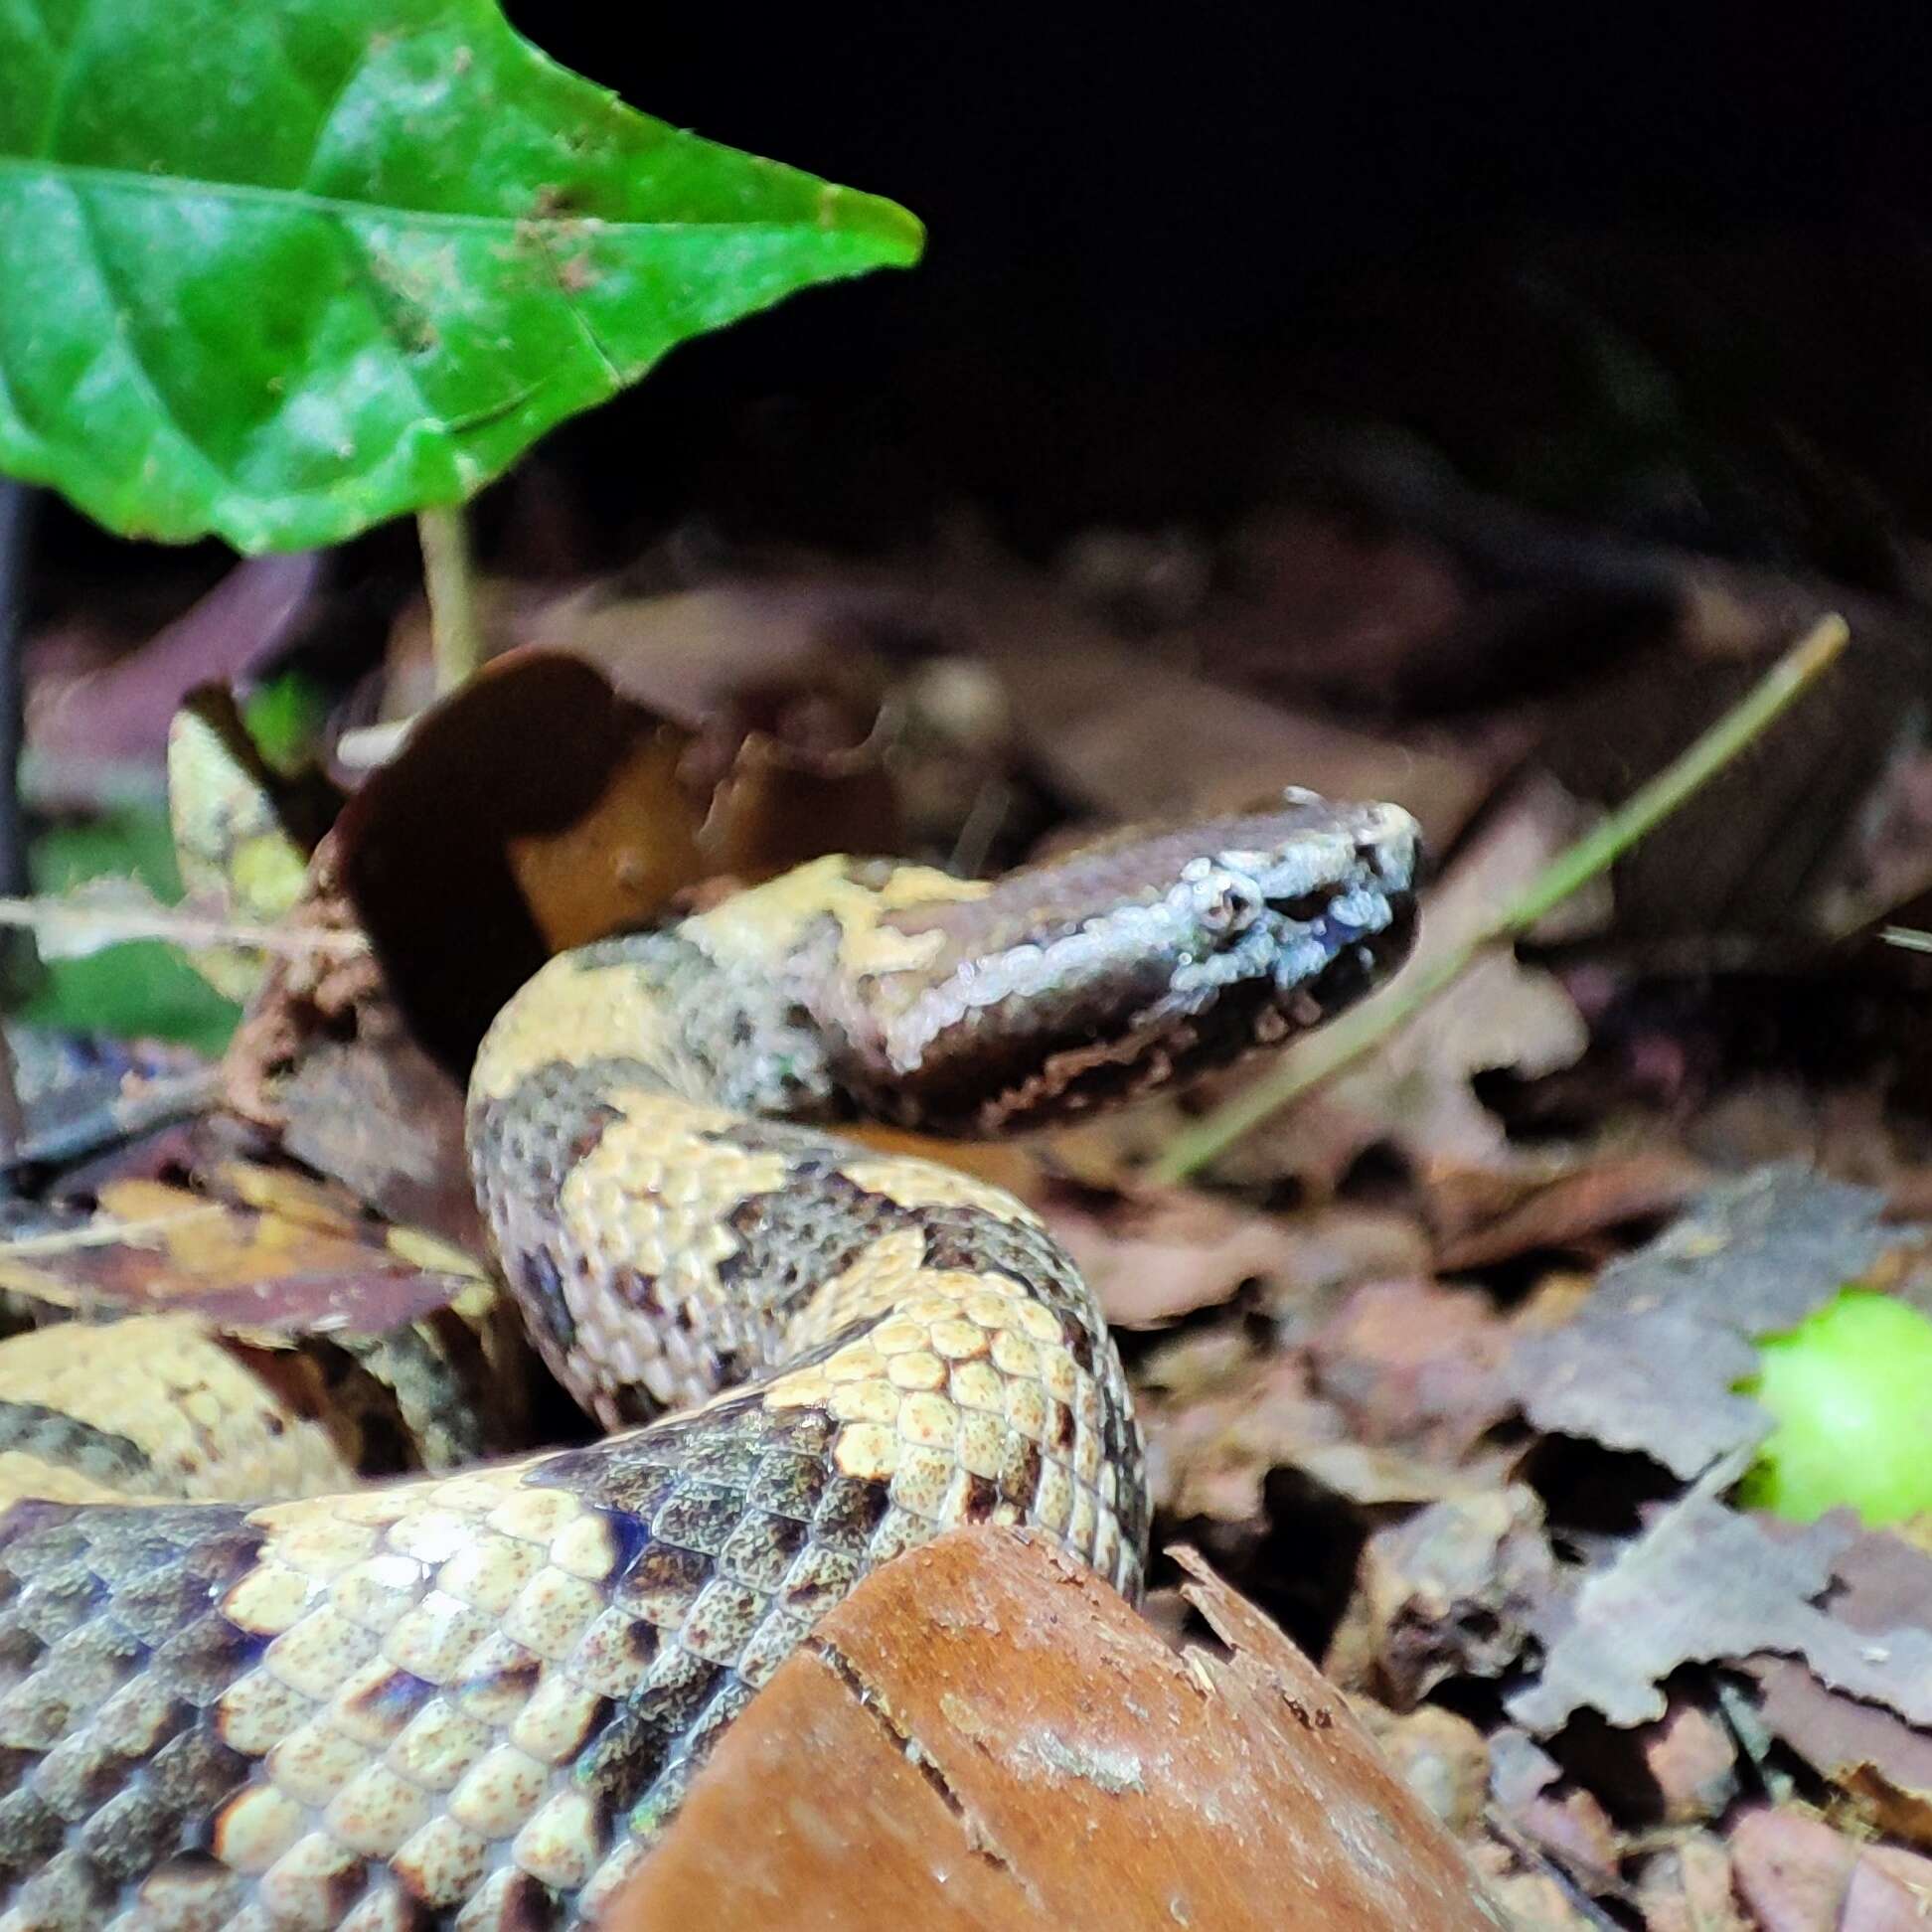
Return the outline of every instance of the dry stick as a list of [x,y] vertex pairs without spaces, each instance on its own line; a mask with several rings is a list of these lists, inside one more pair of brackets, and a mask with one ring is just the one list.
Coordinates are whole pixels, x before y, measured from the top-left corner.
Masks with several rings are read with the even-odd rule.
[[1471,937],[1400,978],[1385,997],[1351,1012],[1288,1050],[1274,1068],[1199,1123],[1178,1133],[1143,1172],[1157,1184],[1178,1184],[1216,1158],[1272,1114],[1331,1078],[1399,1029],[1446,990],[1486,948],[1525,935],[1558,903],[1603,872],[1750,743],[1831,665],[1850,640],[1848,625],[1836,613],[1818,621],[1741,701],[1591,832],[1560,854],[1518,896],[1495,913]]
[[465,513],[460,506],[424,508],[416,516],[430,615],[431,640],[437,691],[442,696],[462,686],[477,672],[482,660],[482,646],[476,611],[473,568]]
[[369,950],[369,941],[362,931],[234,922],[175,911],[165,907],[99,905],[63,897],[20,898],[0,897],[0,928],[26,928],[43,935],[54,951],[80,945],[90,949],[143,941],[165,941],[192,952],[234,947],[290,956],[356,957]]

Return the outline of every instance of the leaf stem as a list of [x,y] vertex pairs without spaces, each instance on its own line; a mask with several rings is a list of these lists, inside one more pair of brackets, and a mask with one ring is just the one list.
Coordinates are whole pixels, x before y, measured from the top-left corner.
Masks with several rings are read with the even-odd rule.
[[1323,1084],[1402,1027],[1454,983],[1482,951],[1526,934],[1559,902],[1600,874],[1686,801],[1764,730],[1833,663],[1851,639],[1846,621],[1835,613],[1819,620],[1744,698],[1601,823],[1555,858],[1538,876],[1464,940],[1400,977],[1385,996],[1351,1012],[1287,1049],[1273,1068],[1200,1122],[1178,1133],[1143,1172],[1150,1182],[1169,1186],[1190,1178],[1277,1111]]
[[482,640],[477,618],[473,567],[466,515],[461,506],[438,506],[419,509],[416,516],[429,608],[436,689],[439,696],[456,690],[474,676],[482,661]]

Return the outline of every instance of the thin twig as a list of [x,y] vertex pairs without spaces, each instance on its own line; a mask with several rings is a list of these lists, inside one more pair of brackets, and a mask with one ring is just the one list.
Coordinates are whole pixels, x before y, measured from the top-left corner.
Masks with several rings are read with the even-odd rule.
[[438,695],[452,692],[472,678],[482,663],[482,643],[476,608],[473,569],[466,515],[460,506],[424,508],[416,516],[430,615],[431,639]]
[[191,951],[236,947],[296,957],[328,956],[353,957],[368,951],[368,937],[359,931],[237,923],[174,911],[162,906],[91,905],[84,901],[59,897],[0,898],[0,927],[27,928],[45,936],[52,950],[79,942],[97,947],[144,941],[164,941]]
[[[1486,1826],[1526,1865],[1549,1877],[1575,1912],[1603,1932],[1622,1932],[1620,1921],[1612,1917],[1596,1900],[1577,1873],[1543,1845],[1538,1843],[1498,1805],[1489,1805],[1483,1815]],[[1618,1883],[1615,1895],[1623,1896],[1628,1888]]]
[[1519,938],[1536,925],[1555,905],[1605,871],[1766,729],[1835,660],[1851,638],[1844,619],[1834,614],[1817,622],[1744,698],[1599,825],[1556,857],[1527,887],[1466,938],[1400,978],[1385,997],[1355,1010],[1290,1048],[1272,1069],[1198,1124],[1179,1132],[1145,1172],[1155,1183],[1177,1184],[1212,1161],[1279,1109],[1311,1092],[1385,1040],[1443,993],[1488,947]]

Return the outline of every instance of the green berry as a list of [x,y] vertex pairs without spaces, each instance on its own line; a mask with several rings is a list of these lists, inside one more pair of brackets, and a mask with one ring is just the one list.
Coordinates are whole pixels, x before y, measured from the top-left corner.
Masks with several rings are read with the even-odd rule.
[[1761,1341],[1759,1374],[1740,1386],[1779,1421],[1743,1485],[1742,1502],[1796,1522],[1810,1522],[1834,1507],[1849,1506],[1873,1527],[1932,1511],[1932,1322],[1901,1300],[1867,1290],[1849,1288],[1793,1330]]

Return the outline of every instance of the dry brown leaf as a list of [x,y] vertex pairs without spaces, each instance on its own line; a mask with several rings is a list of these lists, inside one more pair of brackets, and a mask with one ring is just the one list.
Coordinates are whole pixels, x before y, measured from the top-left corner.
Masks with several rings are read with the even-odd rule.
[[371,1221],[347,1194],[285,1171],[235,1163],[210,1173],[206,1193],[145,1179],[117,1179],[100,1187],[97,1211],[0,1244],[0,1286],[34,1305],[41,1320],[118,1318],[154,1314],[186,1315],[255,1351],[296,1351],[324,1366],[350,1358],[393,1396],[402,1437],[422,1466],[441,1467],[522,1445],[529,1369],[519,1324],[500,1292],[465,1255],[424,1231]]
[[1749,1932],[1734,1897],[1731,1861],[1724,1844],[1709,1835],[1694,1833],[1644,1860],[1636,1881],[1635,1898],[1648,1932]]
[[351,1203],[297,1177],[238,1168],[227,1174],[228,1200],[152,1181],[127,1179],[102,1186],[99,1210],[76,1227],[0,1245],[0,1285],[52,1308],[139,1313],[183,1308],[263,1338],[347,1329],[376,1334],[488,1286],[464,1257],[446,1252],[433,1270],[405,1254],[408,1233],[358,1220]]
[[1210,1381],[1171,1394],[1144,1388],[1139,1401],[1156,1507],[1180,1520],[1207,1518],[1225,1523],[1258,1523],[1263,1517],[1266,1480],[1277,1469],[1294,1468],[1336,1494],[1365,1507],[1430,1502],[1468,1490],[1471,1476],[1357,1440],[1340,1409],[1311,1392],[1306,1364],[1293,1353],[1271,1353],[1224,1364]]
[[1733,1826],[1729,1846],[1736,1889],[1761,1932],[1921,1932],[1932,1910],[1932,1861],[1891,1847],[1863,1845],[1837,1832],[1797,1805],[1752,1809]]
[[[286,1153],[350,1189],[363,1204],[394,1219],[421,1225],[476,1255],[485,1251],[463,1149],[462,1092],[452,1075],[432,1059],[403,1022],[374,956],[366,950],[348,957],[290,955],[273,959],[220,1065],[221,1094],[230,1112],[275,1136]],[[359,920],[340,880],[340,842],[333,832],[321,841],[310,863],[304,892],[286,923],[328,934],[360,934]]]
[[360,1014],[355,1041],[318,1041],[303,1053],[279,1085],[280,1143],[286,1154],[349,1188],[363,1204],[387,1217],[425,1228],[476,1257],[488,1253],[465,1154],[462,1088],[406,1034],[393,1008],[385,1002]]
[[1368,1443],[1398,1444],[1413,1452],[1452,1461],[1460,1458],[1512,1407],[1513,1397],[1500,1372],[1514,1343],[1510,1324],[1497,1314],[1490,1296],[1477,1289],[1448,1287],[1425,1279],[1368,1282],[1355,1289],[1328,1323],[1307,1341],[1318,1391],[1345,1407],[1355,1431]]
[[1371,1698],[1351,1696],[1351,1705],[1411,1791],[1452,1834],[1460,1839],[1472,1834],[1481,1820],[1489,1791],[1490,1748],[1482,1732],[1466,1718],[1438,1705],[1424,1705],[1403,1714],[1391,1710]]
[[1173,1932],[1178,1925],[1231,1932],[1303,1924],[1330,1932],[1495,1932],[1503,1923],[1449,1838],[1390,1770],[1345,1702],[1272,1625],[1184,1551],[1192,1598],[1233,1655],[1177,1657],[1092,1575],[1020,1533],[979,1530],[952,1534],[881,1569],[826,1619],[726,1733],[665,1840],[643,1862],[615,1920],[627,1932],[703,1926],[710,1932],[848,1932],[857,1927],[917,1926],[924,1932]]
[[[1932,1727],[1912,1724],[1880,1705],[1828,1689],[1801,1664],[1785,1657],[1751,1659],[1746,1667],[1760,1684],[1765,1724],[1842,1791],[1876,1827],[1922,1848],[1932,1848]],[[1932,1558],[1892,1534],[1861,1533],[1834,1559],[1833,1570],[1841,1585],[1830,1603],[1833,1616],[1882,1648],[1886,1632],[1900,1626],[1924,1626],[1932,1600]]]
[[1772,1427],[1769,1414],[1733,1388],[1756,1369],[1754,1338],[1788,1330],[1869,1268],[1900,1235],[1878,1224],[1883,1197],[1788,1166],[1767,1169],[1713,1190],[1654,1242],[1608,1268],[1575,1318],[1558,1329],[1524,1336],[1505,1369],[1509,1385],[1534,1426],[1648,1454],[1683,1480],[1690,1480],[1719,1457],[1758,1442]]
[[20,1166],[66,1167],[203,1113],[214,1101],[218,1083],[216,1068],[191,1048],[153,1041],[118,1043],[11,1025],[6,1033],[16,1098],[20,1108],[19,1138],[11,1159]]
[[1450,1677],[1500,1678],[1515,1668],[1530,1640],[1533,1612],[1549,1596],[1557,1566],[1544,1530],[1540,1504],[1529,1488],[1515,1484],[1443,1500],[1370,1536],[1359,1571],[1364,1625],[1353,1634],[1358,1653],[1373,1664],[1376,1689],[1399,1709],[1413,1708],[1435,1687]]
[[28,712],[29,741],[59,781],[66,766],[82,773],[108,760],[160,759],[173,716],[189,692],[211,681],[241,677],[279,651],[321,598],[323,553],[262,555],[242,560],[182,615],[152,635],[141,647],[77,677],[54,670],[33,679]]
[[580,657],[531,650],[510,653],[418,722],[398,756],[376,772],[346,807],[338,828],[342,880],[380,953],[392,992],[420,1041],[449,1065],[463,1065],[498,1008],[551,952],[659,917],[678,893],[716,876],[758,879],[829,850],[896,851],[894,789],[875,744],[792,747],[739,724],[724,740],[704,735],[634,702]]
[[1344,700],[1382,702],[1425,681],[1439,689],[1447,676],[1462,684],[1485,669],[1479,658],[1445,664],[1445,654],[1470,648],[1489,632],[1474,619],[1470,579],[1446,549],[1422,537],[1300,505],[1266,507],[1248,518],[1232,539],[1242,596],[1224,600],[1195,627],[1207,662],[1258,689],[1329,692]]
[[1836,1565],[1854,1538],[1854,1528],[1841,1517],[1773,1535],[1762,1522],[1730,1510],[1712,1492],[1736,1473],[1727,1467],[1657,1516],[1644,1532],[1565,1595],[1547,1598],[1532,1620],[1545,1652],[1540,1677],[1507,1700],[1512,1717],[1540,1734],[1554,1733],[1578,1708],[1595,1707],[1614,1725],[1632,1726],[1664,1715],[1663,1680],[1687,1662],[1738,1662],[1765,1651],[1802,1656],[1821,1681],[1855,1697],[1882,1703],[1916,1724],[1932,1723],[1932,1632],[1919,1623],[1863,1632],[1817,1605],[1832,1591]]
[[1017,724],[1035,759],[1060,789],[1111,818],[1127,821],[1204,816],[1245,808],[1288,785],[1301,785],[1337,798],[1396,798],[1417,816],[1430,843],[1440,850],[1458,833],[1494,785],[1498,759],[1451,745],[1374,737],[1259,699],[1117,643],[1052,596],[1017,577],[953,585],[951,600],[972,640],[1006,680]]
[[1530,1865],[1525,1862],[1523,1841],[1508,1845],[1493,1838],[1479,1842],[1472,1850],[1472,1860],[1505,1915],[1513,1932],[1604,1932],[1604,1918],[1593,1908],[1587,1911],[1578,1903],[1573,1889],[1544,1859]]
[[1537,1793],[1509,1813],[1510,1823],[1584,1889],[1593,1893],[1619,1889],[1618,1870],[1621,1850],[1615,1830],[1593,1792],[1573,1783],[1556,1790]]
[[1500,1173],[1491,1168],[1431,1175],[1426,1198],[1437,1241],[1436,1265],[1448,1272],[1470,1271],[1532,1252],[1582,1252],[1598,1260],[1607,1237],[1622,1224],[1651,1219],[1677,1209],[1711,1180],[1707,1168],[1672,1147],[1649,1147],[1564,1163],[1551,1172]]
[[1720,1819],[1738,1793],[1737,1749],[1731,1731],[1700,1704],[1686,1698],[1674,1698],[1663,1719],[1639,1732],[1641,1759],[1653,1792],[1655,1809],[1663,1822],[1672,1826]]
[[656,595],[615,595],[604,582],[571,591],[529,613],[519,625],[519,642],[581,657],[597,667],[617,690],[657,713],[694,727],[719,715],[746,690],[872,685],[879,676],[873,666],[854,672],[854,640],[871,630],[898,632],[922,627],[923,599],[909,585],[826,562],[808,573],[746,575]]
[[1064,1184],[1050,1190],[1045,1208],[1046,1222],[1098,1294],[1111,1325],[1135,1329],[1158,1328],[1195,1311],[1228,1302],[1246,1285],[1283,1292],[1292,1285],[1306,1244],[1291,1223],[1193,1189],[1142,1189],[1111,1194]]

